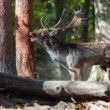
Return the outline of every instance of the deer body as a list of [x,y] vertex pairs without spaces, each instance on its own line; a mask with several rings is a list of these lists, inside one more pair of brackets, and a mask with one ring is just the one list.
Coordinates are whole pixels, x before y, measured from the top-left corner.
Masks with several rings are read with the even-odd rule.
[[[68,70],[71,76],[71,80],[76,80],[76,79],[80,80],[84,80],[83,79],[84,70],[89,67],[93,65],[97,65],[98,63],[104,70],[108,70],[106,69],[110,68],[110,43],[78,43],[70,43],[64,44],[58,41],[55,37],[57,33],[57,31],[62,30],[64,30],[77,27],[81,22],[81,13],[80,11],[76,12],[75,11],[75,15],[71,22],[66,26],[64,27],[63,25],[65,17],[66,19],[66,14],[65,10],[64,10],[61,17],[59,21],[54,27],[49,29],[50,28],[45,28],[41,18],[41,24],[43,25],[44,29],[39,30],[36,32],[30,32],[31,38],[30,36],[31,41],[35,41],[40,44],[46,49],[53,61],[59,62],[62,65]],[[109,73],[110,75],[110,72]]]
[[[109,57],[108,54],[110,55],[110,52],[108,49],[108,47],[110,51],[110,48],[110,44],[104,43],[83,43],[79,44],[73,43],[63,44],[58,41],[54,38],[52,38],[50,39],[45,42],[44,41],[44,45],[46,49],[53,61],[59,62],[62,65],[68,70],[71,76],[72,81],[73,80],[80,79],[78,80],[83,80],[83,75],[84,70],[91,66],[99,64],[102,68],[105,67],[104,69],[106,68],[107,70],[107,67],[104,66],[106,66],[107,58],[110,58],[110,56]],[[53,42],[54,40],[55,44]],[[52,39],[52,43],[51,41]]]

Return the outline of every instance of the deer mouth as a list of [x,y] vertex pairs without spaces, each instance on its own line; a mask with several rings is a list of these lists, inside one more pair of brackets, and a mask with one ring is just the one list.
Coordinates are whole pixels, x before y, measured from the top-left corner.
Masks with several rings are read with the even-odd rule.
[[29,33],[31,42],[38,40],[37,39],[36,34],[32,32]]

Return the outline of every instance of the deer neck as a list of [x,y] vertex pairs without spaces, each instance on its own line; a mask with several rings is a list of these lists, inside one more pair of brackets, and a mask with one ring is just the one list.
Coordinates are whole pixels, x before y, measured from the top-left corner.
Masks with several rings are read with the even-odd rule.
[[61,44],[62,46],[61,42],[60,42],[55,38],[51,38],[43,43],[45,44],[44,45],[47,51],[52,51],[53,52],[59,47],[60,47]]
[[65,44],[59,43],[60,44],[56,45],[52,48],[47,50],[47,52],[48,52],[50,56],[53,61],[59,62],[64,65],[66,64],[66,57],[68,53],[67,49],[63,47],[65,46],[62,46]]

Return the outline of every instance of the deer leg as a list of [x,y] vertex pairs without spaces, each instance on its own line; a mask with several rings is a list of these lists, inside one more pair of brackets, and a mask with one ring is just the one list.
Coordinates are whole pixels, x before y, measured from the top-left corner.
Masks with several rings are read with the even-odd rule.
[[80,69],[77,69],[77,74],[78,80],[83,80],[83,71],[80,67]]
[[76,73],[73,71],[69,71],[71,78],[72,82],[73,81],[77,80]]
[[77,72],[70,69],[69,70],[66,66],[62,65],[69,73],[71,78],[71,81],[73,81],[77,80],[76,74],[77,75],[76,73]]
[[83,65],[78,66],[80,67],[75,67],[73,68],[76,72],[78,81],[79,80],[83,80]]
[[83,80],[83,70],[79,68],[74,68],[70,71],[69,72],[71,76],[71,79],[72,81],[77,80]]

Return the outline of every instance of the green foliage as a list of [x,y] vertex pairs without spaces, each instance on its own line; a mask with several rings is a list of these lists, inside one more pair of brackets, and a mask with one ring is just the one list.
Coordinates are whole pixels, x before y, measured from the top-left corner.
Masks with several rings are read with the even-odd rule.
[[51,18],[55,17],[55,12],[52,6],[53,0],[48,0],[40,2],[42,1],[40,0],[34,0],[33,3],[33,7],[34,21],[34,29],[38,29],[41,28],[40,22],[40,18],[42,17],[47,18]]

